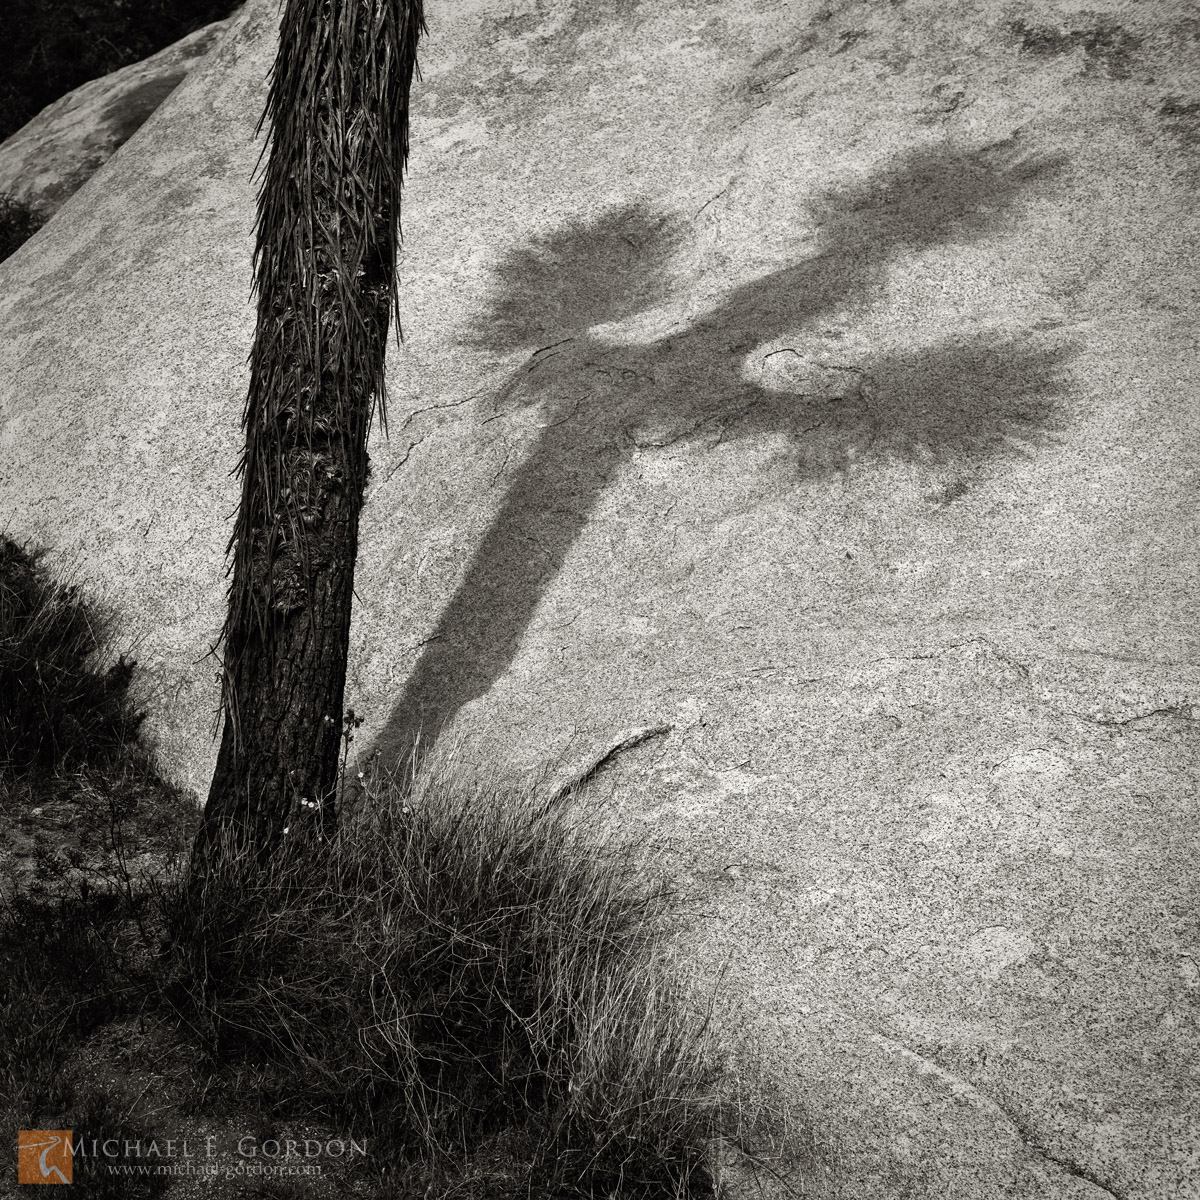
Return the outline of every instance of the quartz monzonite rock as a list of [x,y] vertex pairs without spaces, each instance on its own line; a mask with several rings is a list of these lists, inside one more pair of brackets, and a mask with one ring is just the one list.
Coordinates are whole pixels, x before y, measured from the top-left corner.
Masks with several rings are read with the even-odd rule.
[[[1069,7],[1043,0],[855,5],[435,0],[416,88],[400,282],[405,339],[390,356],[390,438],[376,434],[360,551],[348,701],[367,718],[354,749],[390,758],[437,740],[489,775],[543,773],[550,787],[594,767],[591,787],[619,828],[654,845],[699,896],[690,958],[720,984],[718,1020],[751,1036],[811,1143],[803,1194],[859,1200],[1180,1200],[1200,1196],[1200,963],[1196,887],[1200,425],[1197,310],[1200,48],[1190,4]],[[275,0],[254,0],[127,145],[0,269],[0,512],[9,529],[80,565],[119,613],[165,770],[203,795],[214,758],[215,662],[249,347],[255,134],[279,20]]]
[[0,192],[10,194],[51,215],[120,147],[128,141],[220,38],[230,23],[228,19],[207,25],[150,57],[80,86],[50,105],[0,145]]

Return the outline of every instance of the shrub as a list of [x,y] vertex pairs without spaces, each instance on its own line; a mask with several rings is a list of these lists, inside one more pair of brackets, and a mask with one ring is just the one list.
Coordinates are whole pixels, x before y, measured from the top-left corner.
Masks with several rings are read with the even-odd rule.
[[7,259],[45,223],[46,218],[39,210],[8,193],[0,193],[0,261]]
[[71,761],[92,761],[111,756],[131,739],[143,716],[132,711],[126,695],[134,664],[122,658],[103,672],[93,665],[104,644],[107,618],[97,605],[83,599],[77,586],[57,583],[42,565],[43,552],[26,549],[0,536],[0,767],[59,766]]

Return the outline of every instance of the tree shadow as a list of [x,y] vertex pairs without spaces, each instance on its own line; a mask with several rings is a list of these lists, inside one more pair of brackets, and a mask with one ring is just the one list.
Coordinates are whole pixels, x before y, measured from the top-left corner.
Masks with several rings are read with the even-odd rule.
[[[406,762],[417,742],[426,752],[461,707],[487,692],[514,660],[532,615],[616,472],[636,449],[692,442],[696,452],[733,438],[782,439],[792,479],[815,479],[858,465],[905,461],[974,463],[1025,445],[1060,422],[1061,373],[1070,347],[1047,348],[1028,338],[976,333],[899,354],[879,353],[845,364],[805,354],[802,335],[817,319],[865,305],[884,285],[889,265],[899,257],[948,240],[961,244],[986,236],[1016,218],[1017,199],[1054,177],[1062,161],[1019,156],[1009,144],[972,152],[915,151],[855,185],[807,202],[821,234],[810,256],[738,287],[692,323],[649,344],[611,344],[588,331],[660,305],[677,289],[672,263],[686,240],[686,222],[645,205],[627,205],[509,252],[499,265],[493,297],[468,333],[471,344],[496,352],[540,346],[492,397],[493,416],[537,404],[540,430],[524,461],[513,471],[502,503],[374,745],[389,762]],[[786,336],[802,343],[748,361],[746,353]]]

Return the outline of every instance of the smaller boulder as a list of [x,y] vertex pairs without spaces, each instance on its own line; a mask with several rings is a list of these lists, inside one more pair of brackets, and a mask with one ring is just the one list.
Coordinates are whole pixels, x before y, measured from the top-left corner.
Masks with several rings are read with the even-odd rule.
[[230,17],[205,26],[146,59],[86,83],[51,104],[0,145],[0,191],[47,219],[135,133],[215,44],[234,18]]

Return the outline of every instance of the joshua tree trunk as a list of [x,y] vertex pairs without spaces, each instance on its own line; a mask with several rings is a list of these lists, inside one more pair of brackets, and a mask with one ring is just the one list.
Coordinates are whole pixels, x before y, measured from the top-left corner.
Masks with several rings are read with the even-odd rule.
[[259,197],[255,270],[258,307],[240,472],[242,489],[232,540],[232,580],[223,639],[223,730],[219,756],[192,861],[194,879],[201,883],[224,852],[269,857],[288,822],[305,810],[318,815],[328,830],[333,819],[359,517],[369,465],[365,441],[376,405],[384,422],[383,381],[389,319],[397,301],[395,273],[402,177],[407,154],[409,92],[423,20],[421,0],[287,0],[266,112],[272,138]]

